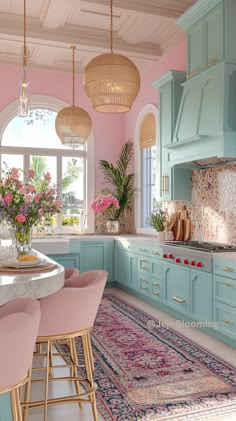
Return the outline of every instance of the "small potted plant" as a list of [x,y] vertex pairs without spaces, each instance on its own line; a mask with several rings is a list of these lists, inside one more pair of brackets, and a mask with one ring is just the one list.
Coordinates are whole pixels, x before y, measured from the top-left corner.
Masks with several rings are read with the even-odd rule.
[[160,242],[163,241],[164,241],[164,234],[166,217],[166,213],[161,209],[157,209],[156,213],[151,213],[149,221],[149,225],[154,228],[157,232],[157,237]]

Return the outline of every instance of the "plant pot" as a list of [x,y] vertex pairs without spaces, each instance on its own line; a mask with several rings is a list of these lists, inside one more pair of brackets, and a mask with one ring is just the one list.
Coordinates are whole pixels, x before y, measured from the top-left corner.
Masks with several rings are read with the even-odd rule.
[[108,220],[107,223],[107,232],[108,234],[112,234],[115,235],[120,234],[120,224],[119,220]]
[[156,235],[157,241],[160,242],[164,242],[165,238],[165,232],[163,231],[158,231]]

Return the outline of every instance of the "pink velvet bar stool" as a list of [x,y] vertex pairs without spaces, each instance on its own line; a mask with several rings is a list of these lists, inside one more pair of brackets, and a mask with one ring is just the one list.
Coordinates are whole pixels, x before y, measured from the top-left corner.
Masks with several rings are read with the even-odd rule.
[[[106,282],[108,273],[102,270],[94,270],[72,277],[69,284],[56,293],[40,300],[41,314],[41,319],[37,341],[37,343],[45,343],[47,348],[46,357],[46,371],[45,400],[30,402],[29,407],[36,407],[44,406],[44,421],[47,421],[47,409],[48,405],[63,403],[77,403],[89,402],[92,406],[93,415],[94,421],[98,420],[96,404],[95,389],[93,378],[90,344],[90,335],[101,300]],[[48,385],[49,381],[63,380],[63,377],[54,377],[50,376],[52,366],[50,366],[50,352],[52,344],[58,341],[65,341],[69,344],[71,364],[65,366],[71,368],[70,377],[65,377],[66,380],[70,380],[76,383],[76,395],[54,398],[48,398]],[[75,341],[75,337],[81,337],[86,374],[86,378],[79,378],[77,369],[78,363]],[[80,385],[83,385],[83,390],[80,389]],[[84,283],[81,282],[81,276]]]
[[[40,302],[32,298],[20,298],[0,306],[0,336],[1,340],[0,353],[0,395],[10,391],[11,398],[12,416],[14,421],[22,421],[22,415],[20,401],[20,388],[29,380],[31,373],[32,360],[34,348],[36,341],[40,319]],[[26,395],[26,401],[29,398]]]

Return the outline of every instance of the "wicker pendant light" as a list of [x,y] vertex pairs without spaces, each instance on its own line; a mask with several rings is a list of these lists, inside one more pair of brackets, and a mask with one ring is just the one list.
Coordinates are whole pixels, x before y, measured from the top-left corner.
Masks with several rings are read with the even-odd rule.
[[121,113],[129,111],[140,89],[140,76],[137,68],[131,60],[122,55],[113,53],[113,23],[112,0],[110,0],[110,11],[111,15],[110,34],[110,46],[111,52],[100,55],[91,60],[86,66],[84,74],[84,88],[89,98],[91,99],[94,110],[105,113]]
[[55,125],[56,132],[60,139],[62,144],[74,147],[85,144],[91,132],[92,126],[92,121],[90,115],[83,109],[74,105],[74,84],[75,80],[74,69],[74,52],[76,47],[72,45],[73,57],[73,105],[66,107],[59,111],[56,118]]

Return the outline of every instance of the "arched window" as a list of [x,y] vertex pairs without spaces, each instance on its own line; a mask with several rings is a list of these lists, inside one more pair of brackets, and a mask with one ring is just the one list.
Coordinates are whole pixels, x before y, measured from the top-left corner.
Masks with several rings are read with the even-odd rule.
[[148,221],[151,213],[154,212],[158,204],[159,190],[158,192],[159,180],[159,146],[157,133],[158,123],[158,109],[153,105],[147,105],[140,113],[137,119],[135,131],[135,173],[138,175],[136,188],[138,193],[136,198],[135,209],[136,220],[135,223],[137,232],[141,232],[150,228]]
[[90,214],[90,210],[88,205],[91,201],[94,195],[93,169],[94,165],[93,158],[93,142],[92,135],[85,146],[81,146],[73,149],[67,146],[62,145],[55,131],[55,120],[58,110],[67,105],[53,98],[47,97],[35,97],[33,102],[31,97],[31,110],[28,117],[24,118],[16,116],[16,112],[12,112],[13,104],[2,112],[0,116],[0,125],[3,121],[2,128],[0,153],[0,164],[1,170],[4,166],[21,168],[27,171],[32,167],[35,171],[37,176],[41,176],[49,170],[52,177],[52,181],[57,187],[59,196],[63,201],[63,212],[57,218],[55,231],[62,232],[70,231],[69,227],[74,224],[73,232],[84,230],[91,232],[93,231],[93,215]]

